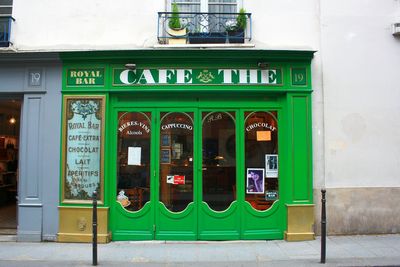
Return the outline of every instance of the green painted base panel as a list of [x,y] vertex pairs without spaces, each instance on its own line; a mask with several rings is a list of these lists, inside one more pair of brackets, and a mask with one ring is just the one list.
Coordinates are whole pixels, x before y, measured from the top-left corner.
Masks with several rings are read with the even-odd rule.
[[240,233],[236,231],[204,231],[200,233],[199,234],[199,240],[236,240],[240,239]]
[[260,230],[257,230],[253,231],[245,231],[243,234],[242,239],[249,240],[265,240],[282,239],[284,238],[284,234],[283,231],[278,231],[280,230],[272,231],[270,230],[266,231]]
[[193,233],[171,233],[165,232],[163,233],[157,233],[155,239],[158,240],[173,240],[188,241],[192,241],[197,239],[195,234]]
[[152,240],[154,239],[152,235],[152,234],[142,232],[132,231],[114,231],[112,234],[112,241],[135,241]]

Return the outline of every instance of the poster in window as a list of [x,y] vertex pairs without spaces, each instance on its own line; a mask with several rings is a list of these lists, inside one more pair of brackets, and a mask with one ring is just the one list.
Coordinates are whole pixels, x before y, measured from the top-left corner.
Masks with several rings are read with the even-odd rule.
[[265,181],[264,177],[264,169],[262,168],[247,168],[246,187],[246,193],[249,194],[264,194]]
[[179,185],[184,185],[185,183],[185,176],[183,175],[174,175],[174,184]]
[[171,150],[169,149],[161,149],[161,153],[160,160],[161,164],[170,164],[171,162]]
[[265,194],[265,200],[269,201],[273,201],[278,199],[278,191],[276,190],[270,190],[272,191],[267,191]]
[[168,175],[167,174],[166,179],[167,184],[174,184],[174,175]]
[[169,147],[171,144],[171,136],[168,134],[162,134],[161,137],[161,146],[165,147]]
[[186,184],[185,183],[185,175],[167,175],[166,180],[167,184],[182,185]]
[[63,202],[89,202],[92,200],[93,192],[96,191],[98,195],[98,199],[102,202],[103,196],[103,159],[105,96],[64,96],[63,124]]
[[128,165],[133,165],[140,166],[141,164],[141,147],[128,147]]
[[265,157],[266,173],[266,177],[269,178],[277,178],[278,176],[278,155],[276,154],[266,154]]

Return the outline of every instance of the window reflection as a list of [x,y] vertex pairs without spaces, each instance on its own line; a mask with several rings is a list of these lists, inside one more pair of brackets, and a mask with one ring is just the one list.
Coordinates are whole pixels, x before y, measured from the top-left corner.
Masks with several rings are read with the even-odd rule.
[[176,212],[183,211],[189,203],[193,201],[193,130],[193,112],[185,113],[173,112],[171,113],[161,113],[160,142],[160,201],[171,211]]
[[141,209],[146,202],[150,201],[150,155],[151,115],[149,112],[145,113],[137,112],[118,112],[118,136],[117,183],[117,199],[125,209],[132,211],[137,211]]
[[202,117],[202,138],[203,169],[202,173],[203,191],[203,199],[213,210],[220,211],[226,210],[229,206],[236,198],[236,149],[235,116],[234,112],[203,112]]
[[246,165],[245,182],[246,189],[245,198],[256,210],[267,210],[278,198],[278,132],[276,118],[276,112],[245,112],[245,167]]

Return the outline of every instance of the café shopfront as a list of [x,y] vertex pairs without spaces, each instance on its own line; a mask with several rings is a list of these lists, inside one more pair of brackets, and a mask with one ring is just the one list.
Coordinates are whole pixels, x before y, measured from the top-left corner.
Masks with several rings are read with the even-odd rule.
[[312,160],[311,85],[310,63],[313,55],[313,51],[291,51],[241,50],[153,50],[65,53],[61,55],[63,60],[63,103],[61,180],[59,214],[60,218],[58,240],[62,242],[91,242],[91,204],[94,191],[98,192],[99,206],[99,241],[106,242],[113,240],[203,240],[273,239],[304,240],[313,238]]

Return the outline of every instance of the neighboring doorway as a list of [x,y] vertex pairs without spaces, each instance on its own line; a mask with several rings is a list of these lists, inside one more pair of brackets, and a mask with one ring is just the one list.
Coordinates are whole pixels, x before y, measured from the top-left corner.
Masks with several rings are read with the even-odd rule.
[[10,97],[4,98],[0,98],[0,235],[16,235],[17,229],[18,176],[18,159],[21,110],[22,99]]

